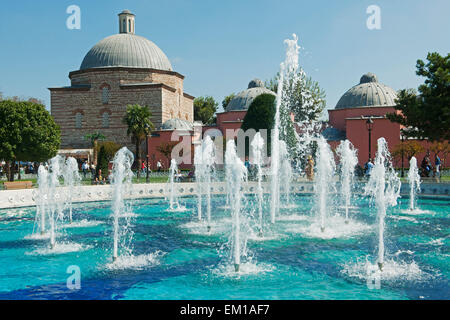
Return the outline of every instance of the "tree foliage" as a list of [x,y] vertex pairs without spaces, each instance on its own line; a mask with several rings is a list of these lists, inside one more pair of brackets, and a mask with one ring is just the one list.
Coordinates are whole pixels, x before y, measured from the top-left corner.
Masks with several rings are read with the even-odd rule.
[[[152,114],[147,106],[143,106],[136,104],[133,105],[127,105],[126,113],[123,119],[123,123],[127,125],[127,135],[131,136],[132,143],[135,143],[136,150],[136,155],[135,160],[138,165],[137,167],[139,168],[141,161],[141,156],[140,147],[142,143],[151,132],[154,128],[154,124],[150,121]],[[138,169],[137,171],[138,179],[140,176],[140,170]]]
[[391,154],[395,159],[399,160],[402,158],[402,154],[409,161],[412,157],[416,155],[425,151],[424,147],[417,141],[413,140],[409,141],[408,141],[401,143],[398,144],[393,147]]
[[[266,129],[268,134],[267,135],[267,150],[270,155],[271,137],[271,131],[274,127],[275,109],[275,96],[270,94],[262,94],[257,96],[250,105],[241,125],[241,129],[245,131],[249,129],[253,129],[258,132],[262,129]],[[248,145],[246,145],[246,154],[248,149]]]
[[232,93],[228,95],[223,99],[222,104],[223,109],[226,110],[226,108],[230,101],[235,97],[235,93]]
[[173,149],[178,143],[179,142],[162,142],[158,147],[157,145],[156,150],[162,154],[167,160],[168,165],[170,165],[171,158],[171,154]]
[[[283,84],[286,108],[289,113],[292,112],[294,115],[294,121],[299,122],[317,120],[323,112],[326,103],[324,90],[319,86],[318,82],[314,81],[311,77],[307,77],[304,71],[301,69],[295,74],[293,74],[284,79],[284,86]],[[265,86],[273,92],[277,92],[279,79],[280,76],[278,72],[275,77],[266,81],[265,82]]]
[[404,131],[406,136],[415,137],[422,139],[426,138],[432,141],[450,140],[450,54],[444,57],[435,52],[427,55],[427,64],[421,60],[417,60],[416,69],[416,74],[425,78],[424,83],[418,87],[418,93],[412,89],[399,90],[395,108],[397,112],[386,114],[391,121],[399,123],[407,128]]
[[214,123],[214,115],[217,110],[218,104],[213,97],[210,96],[200,97],[195,98],[193,103],[194,105],[194,121],[200,121],[204,124],[210,124]]
[[101,169],[105,177],[108,173],[110,160],[111,161],[112,161],[116,153],[121,147],[120,145],[112,141],[107,141],[99,143],[96,147],[96,153],[98,154],[97,169]]
[[0,104],[0,159],[10,162],[19,161],[44,161],[55,156],[60,145],[60,128],[43,105],[30,102],[22,101],[2,100]]

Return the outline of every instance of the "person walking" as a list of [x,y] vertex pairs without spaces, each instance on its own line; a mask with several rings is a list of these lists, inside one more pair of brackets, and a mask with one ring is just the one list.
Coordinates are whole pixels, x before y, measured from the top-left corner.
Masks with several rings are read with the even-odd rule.
[[307,178],[309,181],[313,181],[314,179],[314,160],[311,155],[308,155],[307,160],[306,170],[305,168]]
[[158,160],[157,165],[157,171],[160,172],[162,168],[162,165],[161,160]]
[[88,171],[89,167],[88,169],[88,165],[87,161],[84,161],[82,165],[82,170],[84,178],[85,179],[86,179],[86,175]]
[[94,163],[91,163],[90,168],[91,174],[91,178],[94,179],[96,175],[96,167]]
[[370,176],[371,172],[372,168],[373,170],[374,165],[371,158],[369,158],[368,163],[367,161],[364,168],[365,170],[365,174],[368,178]]
[[437,153],[435,155],[435,176],[437,181],[439,182],[440,178],[440,170],[441,160]]

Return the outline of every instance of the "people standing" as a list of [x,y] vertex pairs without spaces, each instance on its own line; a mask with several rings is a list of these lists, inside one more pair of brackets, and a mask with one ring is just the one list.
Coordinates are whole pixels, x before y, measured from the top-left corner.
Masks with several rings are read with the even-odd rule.
[[162,165],[161,160],[158,160],[157,165],[157,171],[160,172],[162,168]]
[[370,176],[371,172],[372,168],[373,170],[374,165],[371,158],[369,158],[365,165],[364,170],[365,168],[365,174],[368,178]]
[[91,175],[92,179],[94,179],[96,175],[96,167],[94,163],[91,163],[90,167]]
[[86,175],[88,171],[89,170],[87,161],[84,161],[82,165],[82,170],[84,178],[86,178]]
[[435,155],[435,176],[437,181],[439,181],[440,177],[440,170],[441,160],[437,153]]
[[305,168],[307,178],[309,181],[313,181],[314,179],[314,164],[315,164],[313,159],[311,155],[308,155],[307,160],[306,170]]

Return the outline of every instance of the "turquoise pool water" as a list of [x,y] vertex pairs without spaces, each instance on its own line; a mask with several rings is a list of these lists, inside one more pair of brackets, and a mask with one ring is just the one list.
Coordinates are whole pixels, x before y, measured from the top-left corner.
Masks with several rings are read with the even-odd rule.
[[[167,212],[168,202],[162,198],[133,201],[134,216],[130,229],[133,233],[132,244],[132,255],[116,264],[111,264],[112,244],[112,225],[110,202],[75,204],[73,216],[76,223],[72,227],[59,229],[57,252],[49,250],[48,239],[39,239],[31,236],[34,225],[35,208],[25,208],[0,210],[0,299],[450,299],[449,266],[450,222],[448,216],[450,207],[448,199],[418,199],[418,205],[422,212],[412,214],[406,211],[408,199],[401,199],[399,205],[389,211],[386,220],[386,271],[375,288],[368,284],[368,268],[374,261],[377,246],[375,209],[370,207],[367,199],[359,199],[350,211],[351,223],[346,225],[339,216],[329,218],[326,233],[317,233],[311,195],[296,195],[292,207],[281,210],[280,219],[275,225],[270,225],[268,207],[265,212],[265,230],[263,240],[250,233],[247,243],[248,261],[241,268],[241,274],[235,274],[227,257],[227,243],[230,235],[231,225],[230,212],[224,208],[225,198],[221,196],[213,197],[212,232],[208,235],[204,225],[197,223],[196,198],[182,198],[181,202],[188,208],[186,212]],[[72,275],[66,271],[73,264],[81,271],[81,289],[68,289],[66,280]],[[256,200],[250,197],[246,201],[253,204]]]

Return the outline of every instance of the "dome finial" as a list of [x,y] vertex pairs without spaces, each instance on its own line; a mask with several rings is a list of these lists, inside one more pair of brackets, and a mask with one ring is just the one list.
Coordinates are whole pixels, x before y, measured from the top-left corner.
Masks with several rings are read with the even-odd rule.
[[123,33],[134,34],[135,32],[135,15],[133,14],[128,10],[123,10],[122,12],[118,14],[119,18],[119,33]]
[[265,87],[263,82],[259,79],[255,78],[256,79],[251,80],[248,85],[248,89],[258,87]]
[[360,84],[372,82],[378,82],[377,76],[374,74],[369,72],[363,75],[360,80]]

